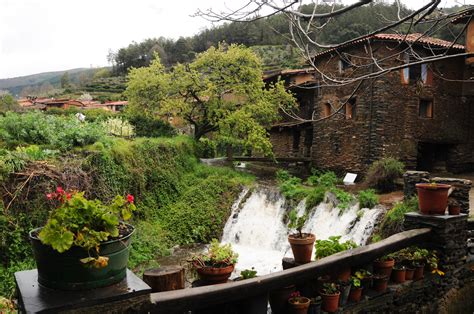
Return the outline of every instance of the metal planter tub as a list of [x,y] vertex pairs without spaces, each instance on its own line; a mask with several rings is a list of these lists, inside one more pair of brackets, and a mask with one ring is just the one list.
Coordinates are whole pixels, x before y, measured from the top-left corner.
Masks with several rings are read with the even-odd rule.
[[54,289],[67,290],[84,290],[107,286],[118,282],[125,278],[130,249],[131,237],[135,230],[133,226],[126,224],[131,233],[120,238],[104,242],[100,245],[99,252],[100,255],[109,258],[107,266],[100,268],[95,268],[81,263],[80,259],[85,258],[89,256],[88,252],[82,248],[77,247],[73,247],[67,251],[62,253],[53,250],[51,246],[43,244],[37,236],[41,228],[30,231],[29,236],[32,245],[38,271],[38,282],[43,286]]

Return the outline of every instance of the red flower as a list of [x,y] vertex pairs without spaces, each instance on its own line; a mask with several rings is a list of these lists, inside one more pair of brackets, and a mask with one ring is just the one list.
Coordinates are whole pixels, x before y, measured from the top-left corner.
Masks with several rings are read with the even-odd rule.
[[134,196],[130,194],[128,194],[127,197],[127,201],[130,203],[134,203]]
[[51,193],[47,193],[49,194],[46,194],[46,196],[48,200],[52,200],[54,196],[55,195]]
[[60,194],[64,194],[64,191],[62,187],[58,186],[56,190],[56,192]]
[[71,199],[71,194],[70,193],[66,193],[66,199],[69,199],[67,200]]

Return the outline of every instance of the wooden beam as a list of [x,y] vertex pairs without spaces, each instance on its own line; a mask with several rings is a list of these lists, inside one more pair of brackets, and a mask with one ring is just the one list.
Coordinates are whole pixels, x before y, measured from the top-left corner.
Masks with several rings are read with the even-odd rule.
[[282,271],[255,278],[234,282],[188,289],[155,293],[150,294],[151,304],[150,311],[154,313],[166,313],[170,311],[180,311],[203,308],[218,304],[231,302],[257,295],[285,286],[306,282],[341,266],[357,266],[369,263],[379,257],[412,245],[420,244],[430,236],[431,228],[422,228],[401,232],[379,242],[329,256],[320,260]]
[[235,156],[234,155],[233,160],[238,161],[252,161],[273,162],[310,162],[312,158],[302,157],[276,157],[275,159],[264,157],[257,157],[239,156]]

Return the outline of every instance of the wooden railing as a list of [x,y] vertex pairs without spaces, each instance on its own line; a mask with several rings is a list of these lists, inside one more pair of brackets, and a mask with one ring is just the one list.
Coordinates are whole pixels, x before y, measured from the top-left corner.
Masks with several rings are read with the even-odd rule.
[[275,289],[287,286],[306,282],[341,266],[359,266],[370,263],[376,258],[412,245],[419,244],[428,239],[431,233],[431,228],[422,228],[401,232],[379,242],[330,256],[316,261],[279,272],[255,278],[230,283],[164,292],[150,294],[150,304],[149,311],[156,313],[163,313],[176,312],[195,309],[206,308],[214,305],[232,302],[264,294]]

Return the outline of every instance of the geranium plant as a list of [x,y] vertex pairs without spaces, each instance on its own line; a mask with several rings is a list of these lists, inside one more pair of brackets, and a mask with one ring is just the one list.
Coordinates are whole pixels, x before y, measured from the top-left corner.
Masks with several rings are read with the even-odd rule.
[[104,204],[98,200],[89,200],[84,197],[84,192],[70,192],[64,190],[58,186],[55,192],[47,194],[46,197],[57,205],[55,209],[51,211],[47,223],[39,232],[38,237],[44,245],[49,245],[55,250],[62,253],[74,246],[83,248],[89,253],[89,257],[81,259],[81,262],[98,268],[107,266],[108,258],[99,255],[99,247],[101,243],[110,239],[119,237],[121,233],[127,232],[127,226],[120,221],[130,219],[132,214],[136,209],[133,196],[129,194],[125,199],[123,196],[117,196],[112,200],[110,204]]
[[310,302],[310,299],[302,296],[301,295],[299,291],[295,291],[290,294],[288,301],[292,304],[305,304]]

